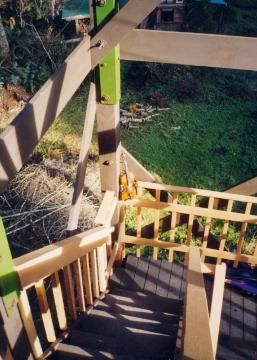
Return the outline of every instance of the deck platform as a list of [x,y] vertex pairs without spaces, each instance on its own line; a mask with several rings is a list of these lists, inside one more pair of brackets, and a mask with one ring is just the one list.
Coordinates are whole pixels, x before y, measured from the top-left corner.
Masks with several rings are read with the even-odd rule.
[[[243,293],[226,284],[225,290],[221,323],[221,332],[217,354],[217,359],[222,360],[257,360],[257,298]],[[169,263],[165,260],[159,260],[155,261],[150,258],[139,258],[129,255],[123,267],[116,268],[111,283],[111,291],[115,288],[127,288],[131,290],[144,292],[162,297],[180,300],[183,300],[185,287],[186,269],[182,263],[178,262]],[[205,279],[208,301],[210,304],[212,292],[212,277],[207,275]]]
[[[97,306],[87,314],[82,314],[71,329],[67,340],[57,346],[56,351],[51,358],[56,360],[94,359],[132,360],[136,359],[145,360],[175,360],[179,358],[179,351],[176,347],[179,330],[179,320],[183,313],[183,303],[185,288],[186,268],[182,262],[176,262],[170,263],[165,260],[154,260],[147,258],[128,255],[123,265],[115,268],[110,283],[110,291],[103,300],[99,300]],[[221,325],[221,331],[216,359],[223,360],[257,360],[257,328],[256,317],[257,313],[256,298],[239,292],[226,284],[223,306]],[[211,303],[213,281],[211,276],[206,276],[205,281],[206,291],[209,307]]]

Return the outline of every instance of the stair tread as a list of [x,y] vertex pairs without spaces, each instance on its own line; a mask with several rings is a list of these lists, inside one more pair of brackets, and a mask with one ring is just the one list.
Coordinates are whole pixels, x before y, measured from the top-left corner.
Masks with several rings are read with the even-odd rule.
[[82,349],[81,347],[62,343],[60,347],[58,347],[55,354],[55,358],[58,360],[75,360],[86,359],[109,360],[133,360],[137,359],[144,360],[167,360],[172,359],[172,356],[163,353],[158,356],[154,355],[145,355],[137,352],[131,353],[122,354],[118,354],[114,352],[110,352],[98,350],[90,349]]
[[104,334],[111,334],[116,332],[118,334],[126,335],[128,331],[137,331],[138,333],[145,332],[155,333],[156,335],[165,334],[169,334],[176,331],[177,326],[179,318],[178,317],[176,322],[162,323],[158,321],[154,320],[149,320],[143,317],[133,316],[122,314],[117,313],[115,314],[108,311],[100,310],[96,308],[91,311],[90,315],[82,315],[78,324],[78,329],[86,331],[91,331],[97,334],[100,330]]

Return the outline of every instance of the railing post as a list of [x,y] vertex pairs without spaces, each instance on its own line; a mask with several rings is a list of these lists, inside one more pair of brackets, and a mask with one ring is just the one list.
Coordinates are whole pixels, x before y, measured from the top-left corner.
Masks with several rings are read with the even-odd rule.
[[[101,191],[104,192],[108,190],[114,191],[115,196],[118,197],[119,191],[120,159],[121,148],[120,135],[119,109],[120,95],[120,48],[118,44],[100,63],[97,69],[97,108],[96,113],[98,137],[99,149],[100,179],[101,177]],[[95,24],[96,28],[102,26],[107,19],[115,13],[118,7],[118,0],[95,0],[94,4]],[[119,209],[118,205],[112,221],[112,225],[118,230],[119,218]],[[116,238],[118,231],[114,235]]]
[[20,289],[19,281],[14,268],[13,261],[2,220],[0,217],[0,333],[4,335],[1,337],[0,358],[7,359],[20,359],[22,360],[33,359],[28,340],[24,330],[24,327],[17,305],[19,301]]

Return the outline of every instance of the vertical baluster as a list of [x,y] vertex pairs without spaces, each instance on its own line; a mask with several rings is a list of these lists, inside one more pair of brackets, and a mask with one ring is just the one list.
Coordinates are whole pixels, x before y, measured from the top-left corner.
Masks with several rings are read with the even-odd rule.
[[[245,222],[241,224],[240,238],[237,247],[237,259],[234,261],[233,266],[234,267],[238,267],[239,261],[239,257],[241,254],[242,249],[248,224],[249,223]],[[252,207],[252,203],[247,203],[246,206],[245,214],[248,215],[250,215]]]
[[107,287],[106,274],[105,260],[104,257],[105,255],[103,246],[101,246],[97,248],[97,260],[98,268],[99,284],[99,288],[100,292],[105,292]]
[[[155,213],[154,220],[154,240],[158,240],[159,236],[159,229],[160,211],[157,209],[155,209],[154,212]],[[158,247],[154,247],[153,250],[153,260],[157,260],[158,258]],[[159,201],[160,201],[160,190],[156,190],[156,200]]]
[[[171,214],[171,223],[170,238],[170,242],[175,242],[176,225],[177,219],[177,215],[176,211],[173,211]],[[169,249],[168,260],[170,262],[174,261],[173,260],[173,248]],[[177,204],[178,200],[178,193],[174,193],[173,195],[172,204]]]
[[[120,209],[120,219],[119,232],[119,236],[118,241],[121,245],[122,243],[122,238],[126,233],[125,223],[126,211],[126,206],[124,205],[122,205]],[[126,250],[125,243],[123,243],[122,248],[122,259],[124,259],[126,255]]]
[[99,287],[98,276],[97,261],[96,254],[96,250],[92,250],[90,254],[90,258],[92,273],[93,289],[94,297],[99,298]]
[[22,290],[20,293],[20,296],[18,305],[19,309],[23,322],[33,354],[36,360],[42,357],[43,352],[39,338],[37,333],[36,330],[31,312],[31,310],[26,290]]
[[[229,220],[225,220],[224,223],[221,235],[220,243],[219,248],[220,254],[221,254],[222,251],[224,251],[226,240],[228,230],[229,226]],[[227,212],[231,212],[232,210],[233,204],[233,200],[228,200],[227,211]],[[218,256],[217,260],[217,264],[221,264],[222,260],[222,255]]]
[[[190,214],[188,220],[187,236],[186,245],[189,247],[191,245],[192,237],[192,232],[194,219],[194,215],[192,214]],[[190,207],[195,207],[196,201],[196,196],[194,193],[191,197]],[[189,252],[185,254],[185,264],[189,263],[188,262],[188,260]]]
[[58,272],[55,272],[55,273],[51,275],[52,287],[53,297],[54,299],[57,316],[59,328],[61,330],[66,330],[67,328],[67,320],[65,312],[64,304],[61,287]]
[[74,271],[76,284],[77,294],[78,301],[80,310],[81,312],[85,312],[86,310],[85,301],[83,284],[81,266],[81,262],[79,257],[73,264]]
[[76,303],[75,299],[73,283],[71,270],[71,266],[69,265],[68,265],[63,268],[64,273],[64,278],[66,293],[67,298],[67,302],[69,313],[72,319],[76,320],[77,318]]
[[41,315],[43,322],[46,335],[48,342],[54,342],[56,341],[56,337],[53,323],[49,306],[45,289],[44,282],[45,281],[41,280],[35,284],[35,287],[39,304]]
[[86,296],[87,303],[88,305],[92,305],[93,303],[93,299],[91,285],[91,277],[89,263],[89,256],[87,253],[83,258],[83,263],[85,280]]
[[[142,209],[139,205],[137,208],[137,239],[139,240],[141,237],[142,215]],[[141,249],[140,245],[137,245],[136,248],[136,256],[139,257],[141,256]]]
[[[203,249],[201,257],[201,261],[204,262],[205,260],[205,256],[204,249],[208,248],[207,247],[209,235],[210,230],[211,226],[211,222],[212,218],[211,217],[207,217],[206,220],[206,224],[204,230],[203,238],[202,249]],[[210,197],[209,199],[208,206],[208,210],[213,209],[214,203],[214,197]]]

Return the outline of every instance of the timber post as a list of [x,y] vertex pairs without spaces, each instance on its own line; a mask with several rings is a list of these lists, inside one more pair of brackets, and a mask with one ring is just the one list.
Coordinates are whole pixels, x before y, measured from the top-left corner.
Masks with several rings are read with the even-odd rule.
[[[119,115],[120,89],[120,47],[118,44],[114,49],[109,52],[99,64],[96,71],[97,85],[97,104],[96,113],[99,149],[99,160],[100,170],[101,188],[102,194],[108,190],[114,191],[116,197],[118,197],[119,191],[120,159],[121,148]],[[117,0],[99,0],[95,2],[95,23],[96,27],[100,27],[118,10],[118,4]],[[119,210],[117,206],[117,211],[115,212],[112,224],[117,227],[119,222]]]
[[0,356],[3,360],[20,359],[22,360],[33,359],[28,340],[18,307],[20,291],[20,284],[14,267],[11,253],[5,231],[2,219],[0,217],[0,339]]

